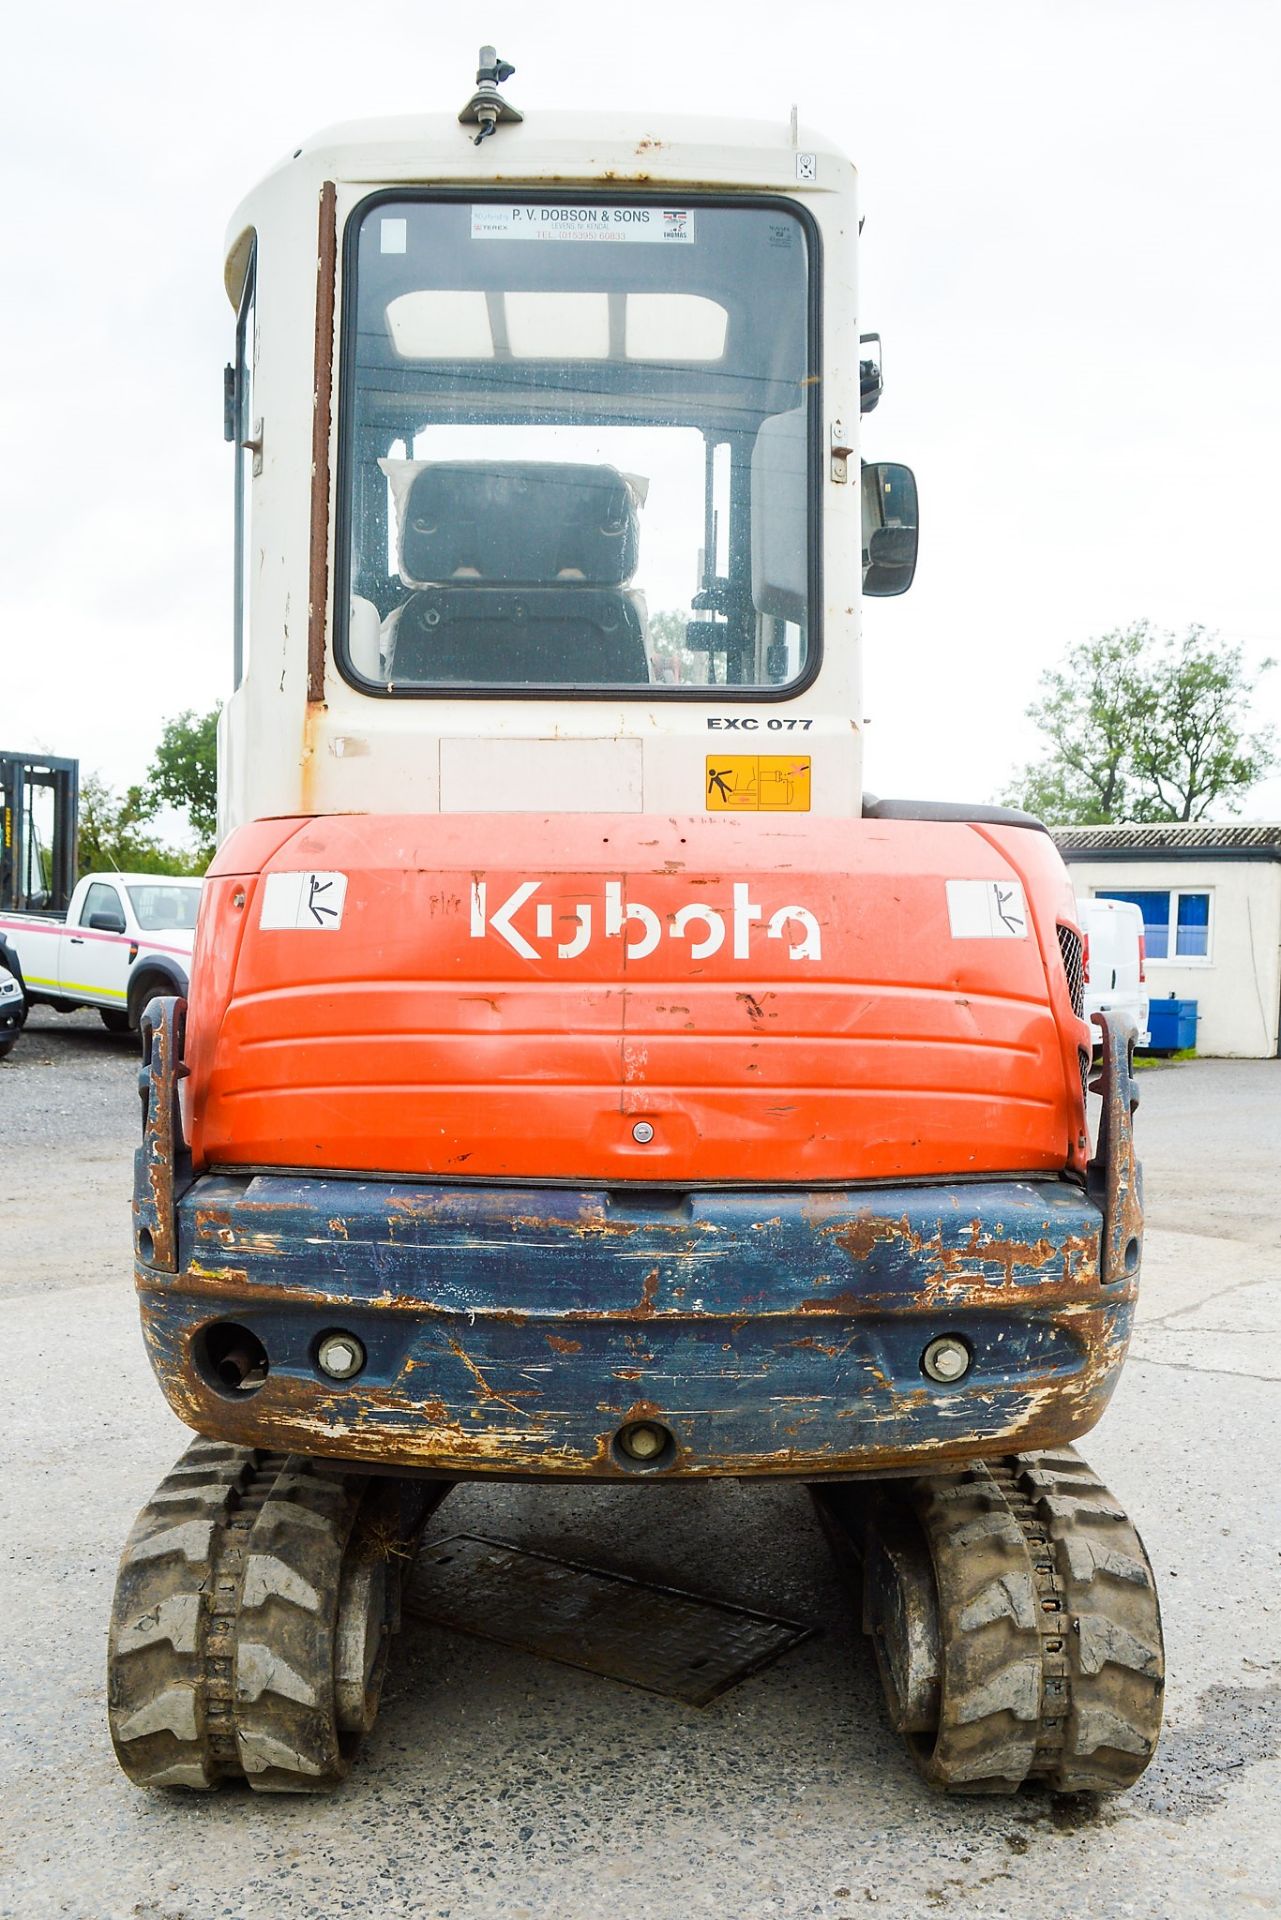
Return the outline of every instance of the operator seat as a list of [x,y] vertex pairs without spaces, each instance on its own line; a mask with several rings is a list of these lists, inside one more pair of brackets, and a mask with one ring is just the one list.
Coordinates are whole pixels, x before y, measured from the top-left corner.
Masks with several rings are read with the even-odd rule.
[[626,590],[638,560],[636,491],[618,470],[602,463],[383,462],[400,497],[399,568],[402,580],[416,590],[386,623],[382,645],[389,684],[486,684],[645,685],[649,679],[642,596]]

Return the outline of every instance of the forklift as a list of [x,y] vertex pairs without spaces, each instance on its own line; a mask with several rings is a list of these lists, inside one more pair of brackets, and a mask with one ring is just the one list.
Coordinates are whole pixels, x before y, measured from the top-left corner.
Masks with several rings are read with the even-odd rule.
[[11,914],[30,912],[53,916],[65,914],[75,885],[80,763],[76,760],[0,750],[0,913]]
[[[341,1781],[373,1720],[419,1532],[457,1480],[663,1486],[730,1477],[805,1485],[853,1587],[893,1720],[927,1782],[953,1793],[1114,1792],[1139,1777],[1159,1738],[1164,1656],[1152,1568],[1128,1515],[1073,1449],[1112,1395],[1131,1333],[1143,1242],[1131,1028],[1111,1014],[1084,1020],[1080,924],[1066,869],[1040,823],[1009,809],[875,798],[862,791],[860,602],[910,587],[919,521],[911,471],[860,456],[860,420],[881,398],[879,343],[858,332],[856,172],[836,146],[795,124],[518,111],[502,91],[513,70],[488,47],[462,113],[344,124],[305,143],[242,203],[229,231],[225,282],[237,320],[224,406],[235,457],[235,689],[220,717],[220,845],[202,896],[189,1000],[154,1001],[144,1018],[143,1126],[134,1191],[135,1274],[147,1353],[169,1405],[198,1436],[142,1509],[122,1556],[110,1633],[109,1726],[123,1771],[149,1788],[325,1791]],[[1095,1043],[1100,1116],[1086,1119]]]
[[[75,886],[79,783],[78,760],[0,750],[0,915],[34,914],[64,916]],[[26,984],[19,956],[0,925],[0,1060],[13,1052],[29,1014]]]

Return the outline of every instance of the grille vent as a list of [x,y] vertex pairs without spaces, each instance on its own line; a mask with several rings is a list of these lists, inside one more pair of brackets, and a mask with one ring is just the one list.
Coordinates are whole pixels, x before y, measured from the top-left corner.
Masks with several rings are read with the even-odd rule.
[[1081,937],[1073,928],[1060,923],[1057,928],[1058,939],[1073,1011],[1078,1019],[1084,1018],[1084,994],[1083,949]]

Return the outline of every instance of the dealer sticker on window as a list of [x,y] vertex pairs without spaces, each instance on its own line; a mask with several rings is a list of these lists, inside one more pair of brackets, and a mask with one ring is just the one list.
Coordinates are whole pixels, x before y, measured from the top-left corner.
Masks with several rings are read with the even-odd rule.
[[695,214],[689,209],[652,205],[550,204],[490,202],[471,206],[471,238],[476,239],[514,239],[598,242],[647,242],[690,245],[695,239]]

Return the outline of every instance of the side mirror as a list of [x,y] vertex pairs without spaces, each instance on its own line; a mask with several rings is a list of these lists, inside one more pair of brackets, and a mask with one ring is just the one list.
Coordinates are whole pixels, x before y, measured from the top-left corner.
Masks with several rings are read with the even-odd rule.
[[912,583],[917,559],[919,518],[917,490],[914,476],[910,468],[894,462],[863,466],[862,483],[863,593],[875,597],[890,597],[906,592]]
[[90,929],[122,935],[126,930],[126,923],[122,914],[106,911],[91,913],[89,923]]

